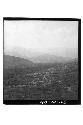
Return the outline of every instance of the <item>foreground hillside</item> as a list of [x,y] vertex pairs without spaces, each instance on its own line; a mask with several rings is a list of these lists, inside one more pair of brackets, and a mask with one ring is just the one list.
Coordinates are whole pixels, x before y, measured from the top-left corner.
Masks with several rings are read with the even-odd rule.
[[31,61],[26,59],[12,56],[6,55],[4,55],[4,68],[16,68],[14,67],[23,68],[21,67],[25,68],[23,67],[29,67],[34,65]]
[[5,69],[4,67],[4,100],[64,100],[62,99],[69,100],[77,100],[78,98],[78,64],[77,60],[73,60],[75,61],[64,63],[49,64],[51,65],[43,64],[42,66],[41,64],[34,66],[36,67],[19,68]]

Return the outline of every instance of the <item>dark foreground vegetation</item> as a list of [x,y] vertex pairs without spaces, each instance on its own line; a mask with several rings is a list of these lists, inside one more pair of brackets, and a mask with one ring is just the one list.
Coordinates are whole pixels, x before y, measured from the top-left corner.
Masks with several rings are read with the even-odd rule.
[[9,68],[5,69],[4,67],[4,79],[3,77],[4,83],[4,100],[77,100],[78,98],[78,65],[77,60],[73,60],[75,61],[65,63],[47,64],[39,64],[35,66],[31,67],[23,68],[19,67],[19,68],[16,67],[8,69]]

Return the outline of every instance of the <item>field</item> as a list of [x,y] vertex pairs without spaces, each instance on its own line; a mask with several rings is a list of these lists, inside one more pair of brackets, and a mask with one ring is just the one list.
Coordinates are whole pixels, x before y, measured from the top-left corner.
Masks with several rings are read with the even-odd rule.
[[4,92],[3,97],[4,95],[4,100],[78,100],[78,65],[77,61],[73,60],[75,61],[64,63],[46,64],[39,64],[35,66],[31,67],[23,68],[17,68],[5,69],[4,67],[4,74],[3,78],[4,82],[3,84],[4,88]]

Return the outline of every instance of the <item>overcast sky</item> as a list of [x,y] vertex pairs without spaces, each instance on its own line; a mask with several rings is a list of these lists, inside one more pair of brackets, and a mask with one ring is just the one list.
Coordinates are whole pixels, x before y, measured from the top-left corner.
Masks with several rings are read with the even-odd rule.
[[[4,24],[4,43],[5,51],[8,51],[15,47],[24,48],[31,51],[40,52],[44,52],[46,53],[51,51],[52,53],[52,50],[56,49],[57,52],[58,50],[62,51],[64,47],[64,50],[67,50],[67,48],[78,48],[78,22],[76,21],[5,21]],[[54,54],[54,51],[53,52]]]

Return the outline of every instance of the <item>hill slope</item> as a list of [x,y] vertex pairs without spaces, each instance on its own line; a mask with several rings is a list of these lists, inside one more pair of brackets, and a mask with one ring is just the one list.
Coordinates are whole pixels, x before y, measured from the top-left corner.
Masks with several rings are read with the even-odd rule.
[[6,55],[4,55],[4,68],[15,68],[13,67],[21,68],[33,66],[34,64],[30,61],[26,59],[12,56]]

